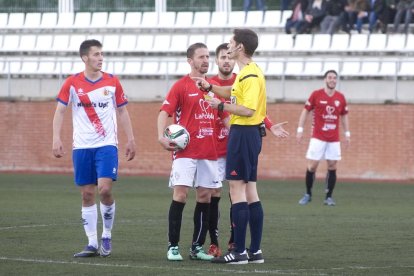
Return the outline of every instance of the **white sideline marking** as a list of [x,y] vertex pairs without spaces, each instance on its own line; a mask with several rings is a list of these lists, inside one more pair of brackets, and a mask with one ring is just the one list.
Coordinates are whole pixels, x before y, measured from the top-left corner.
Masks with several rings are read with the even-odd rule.
[[33,228],[46,227],[57,226],[68,225],[72,225],[81,224],[79,223],[62,223],[60,224],[47,224],[29,225],[12,226],[4,227],[0,227],[0,231],[3,230],[17,229],[22,228]]
[[[350,269],[359,270],[385,269],[408,268],[414,268],[414,266],[391,266],[377,267],[355,266],[348,266],[350,267],[336,268],[322,268],[318,269],[314,268],[308,269],[291,269],[269,270],[246,270],[246,271],[226,269],[218,269],[213,271],[219,272],[241,274],[246,274],[257,273],[262,274],[285,275],[303,275],[304,272],[308,275],[329,275],[333,271],[339,271],[343,270],[346,271]],[[142,269],[144,268],[149,269],[161,269],[181,271],[191,271],[210,272],[213,270],[210,268],[203,269],[195,268],[173,267],[169,266],[148,266],[144,265],[140,266],[136,265],[122,264],[90,263],[71,261],[48,260],[40,259],[12,258],[0,256],[0,260],[7,261],[41,263],[48,264],[46,263],[57,264],[63,264],[84,265],[88,266],[109,267],[139,268]]]
[[[0,260],[8,261],[25,262],[38,263],[49,264],[47,263],[54,264],[60,264],[83,265],[89,266],[108,267],[121,267],[125,268],[154,269],[163,269],[171,271],[171,270],[182,271],[193,271],[206,272],[210,272],[213,270],[210,268],[203,269],[197,268],[171,267],[172,266],[151,266],[141,265],[143,266],[124,264],[117,264],[95,263],[90,263],[71,261],[48,260],[38,259],[15,258],[11,258],[3,256],[0,256]],[[264,270],[244,271],[225,269],[219,269],[215,272],[221,272],[239,274],[251,274],[252,272],[256,273],[267,274],[275,274],[280,275],[284,274],[295,275],[298,273],[292,272],[285,272],[281,270],[274,270],[266,271]],[[322,274],[318,273],[317,275],[325,275],[327,274]]]
[[[15,229],[24,228],[35,228],[46,227],[50,227],[66,225],[80,225],[82,224],[80,220],[78,221],[80,222],[73,222],[54,224],[50,224],[26,225],[17,225],[4,227],[0,227],[0,231],[5,230]],[[120,222],[124,223],[127,222],[132,222],[129,220],[118,220],[118,224]]]

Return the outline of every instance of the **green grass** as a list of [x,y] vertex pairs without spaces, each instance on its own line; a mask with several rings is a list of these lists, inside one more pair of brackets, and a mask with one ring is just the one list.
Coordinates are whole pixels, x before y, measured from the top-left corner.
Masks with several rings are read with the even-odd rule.
[[[321,179],[315,184],[313,201],[307,206],[299,206],[297,202],[303,193],[304,185],[301,181],[260,181],[258,185],[265,213],[265,226],[262,244],[265,260],[264,264],[239,266],[229,265],[218,265],[186,259],[182,262],[174,263],[166,261],[167,235],[167,214],[172,194],[167,185],[167,178],[131,177],[121,177],[114,187],[117,205],[116,223],[113,232],[113,255],[109,258],[75,259],[71,256],[87,243],[80,220],[80,195],[70,175],[55,175],[1,174],[0,179],[0,275],[213,275],[249,274],[272,275],[414,275],[414,185],[393,183],[338,183],[334,196],[338,205],[334,207],[323,206],[323,185]],[[192,218],[195,194],[192,190],[185,210],[180,244],[183,255],[187,255],[192,235]],[[221,203],[221,245],[225,247],[229,232],[227,185]]]

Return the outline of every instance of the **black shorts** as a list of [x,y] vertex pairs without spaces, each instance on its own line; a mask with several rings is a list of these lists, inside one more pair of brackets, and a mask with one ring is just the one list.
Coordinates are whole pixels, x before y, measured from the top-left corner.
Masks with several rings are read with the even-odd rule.
[[230,129],[227,147],[226,166],[226,180],[242,180],[246,183],[250,181],[254,182],[257,181],[257,177],[258,157],[261,151],[262,145],[262,137],[261,137],[258,125],[251,126],[237,125],[232,125]]

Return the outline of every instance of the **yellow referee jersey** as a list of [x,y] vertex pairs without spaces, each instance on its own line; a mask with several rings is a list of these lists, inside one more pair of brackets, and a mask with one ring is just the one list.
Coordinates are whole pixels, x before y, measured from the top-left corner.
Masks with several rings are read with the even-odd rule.
[[232,114],[230,120],[230,124],[243,125],[259,125],[264,119],[266,115],[266,87],[264,75],[256,63],[252,62],[244,67],[238,74],[232,87],[231,96],[231,104],[237,104],[256,111],[252,117],[240,116]]

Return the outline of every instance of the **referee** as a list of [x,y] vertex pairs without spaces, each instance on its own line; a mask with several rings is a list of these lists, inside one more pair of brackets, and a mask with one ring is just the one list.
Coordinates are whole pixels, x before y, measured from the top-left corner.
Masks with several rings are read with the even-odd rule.
[[[266,86],[264,76],[259,66],[251,59],[258,45],[258,35],[250,29],[235,29],[228,45],[228,54],[230,59],[234,59],[238,65],[240,70],[232,87],[226,87],[213,85],[202,79],[195,79],[203,90],[211,91],[224,98],[230,98],[230,103],[225,103],[215,99],[210,100],[211,106],[219,110],[231,113],[230,128],[226,160],[226,178],[229,182],[232,207],[232,223],[234,227],[234,240],[236,244],[234,251],[213,259],[212,263],[235,263],[239,264],[256,263],[263,263],[264,259],[260,248],[263,226],[263,209],[256,189],[258,159],[262,145],[262,137],[266,134],[263,122],[266,115]],[[246,235],[248,223],[250,227],[251,237],[250,248],[246,251]]]

